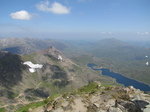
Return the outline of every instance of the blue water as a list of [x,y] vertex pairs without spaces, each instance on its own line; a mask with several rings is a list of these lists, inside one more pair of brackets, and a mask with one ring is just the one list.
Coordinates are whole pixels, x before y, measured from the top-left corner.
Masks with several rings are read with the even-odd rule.
[[92,68],[94,70],[101,70],[102,71],[102,75],[111,76],[109,77],[115,78],[117,82],[124,85],[125,87],[132,86],[137,89],[139,89],[143,91],[150,91],[150,86],[146,84],[142,83],[132,79],[130,79],[118,73],[115,73],[109,70],[110,69],[103,68],[97,69],[93,67],[98,65],[92,64],[88,64],[88,67]]

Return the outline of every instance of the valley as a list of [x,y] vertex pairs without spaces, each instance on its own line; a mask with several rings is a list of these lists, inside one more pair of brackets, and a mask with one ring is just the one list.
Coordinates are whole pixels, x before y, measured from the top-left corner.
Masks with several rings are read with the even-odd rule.
[[[137,80],[144,83],[150,84],[150,79],[149,75],[150,71],[149,67],[146,63],[150,61],[150,57],[149,59],[150,54],[150,50],[144,47],[137,46],[129,44],[125,42],[112,38],[108,39],[100,40],[99,41],[93,42],[82,41],[82,45],[80,42],[78,42],[71,44],[71,41],[70,44],[70,50],[68,47],[67,50],[63,52],[76,62],[81,64],[86,65],[89,63],[93,63],[101,67],[107,68],[117,73],[119,73],[129,78]],[[144,57],[147,56],[149,57]]]

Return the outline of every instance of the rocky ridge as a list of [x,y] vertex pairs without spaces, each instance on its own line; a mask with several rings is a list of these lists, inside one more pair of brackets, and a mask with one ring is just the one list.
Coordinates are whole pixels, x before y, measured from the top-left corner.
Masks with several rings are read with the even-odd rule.
[[47,105],[46,106],[42,106],[35,109],[29,108],[30,112],[75,112],[150,112],[150,95],[146,94],[143,92],[134,88],[132,86],[124,88],[120,87],[115,87],[101,84],[98,82],[93,82],[88,85],[70,92],[64,94],[52,99],[52,97],[47,98],[45,101],[47,101]]

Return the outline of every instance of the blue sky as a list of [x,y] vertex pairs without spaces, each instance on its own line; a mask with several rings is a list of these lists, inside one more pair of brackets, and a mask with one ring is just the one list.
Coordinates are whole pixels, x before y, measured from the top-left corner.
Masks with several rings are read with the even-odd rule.
[[0,0],[0,38],[11,37],[34,37],[43,38],[66,39],[92,39],[113,38],[117,38],[123,40],[127,39],[128,40],[150,40],[150,0]]

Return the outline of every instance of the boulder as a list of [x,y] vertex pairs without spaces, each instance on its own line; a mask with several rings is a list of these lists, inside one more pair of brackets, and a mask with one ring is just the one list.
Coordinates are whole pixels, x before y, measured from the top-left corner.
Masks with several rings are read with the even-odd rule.
[[108,110],[108,112],[122,112],[122,110],[118,108],[112,107],[111,106]]

